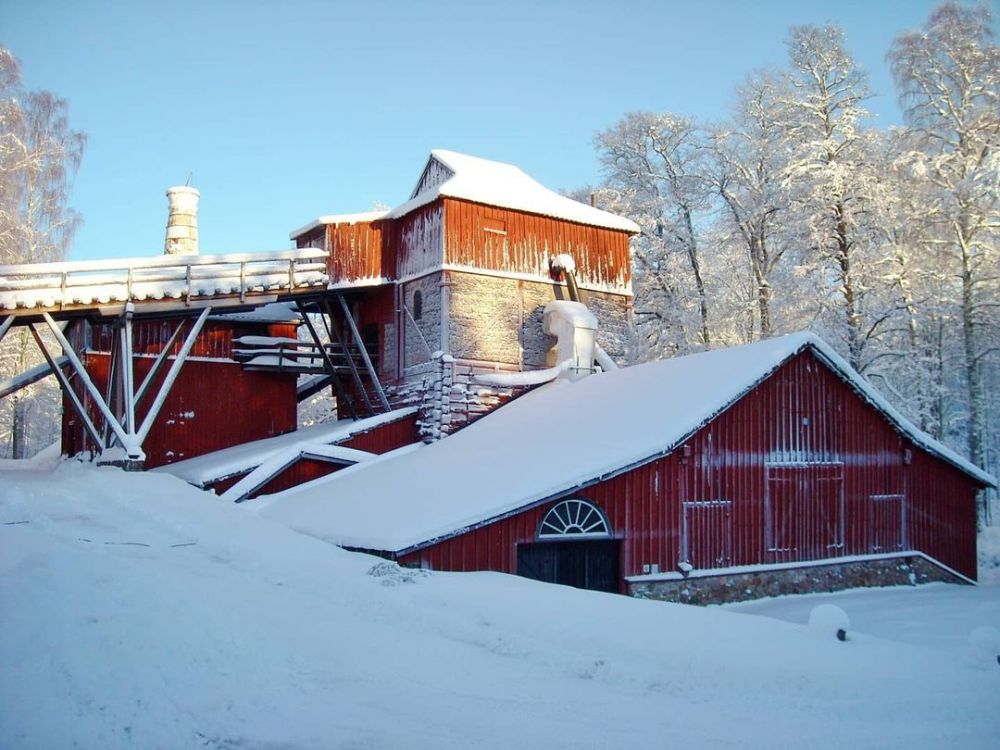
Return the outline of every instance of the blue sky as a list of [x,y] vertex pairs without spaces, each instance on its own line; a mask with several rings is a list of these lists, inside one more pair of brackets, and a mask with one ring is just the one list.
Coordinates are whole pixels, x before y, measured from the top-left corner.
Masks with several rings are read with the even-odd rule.
[[540,0],[405,2],[370,0],[363,2],[187,0],[164,1],[8,0],[0,3],[0,42],[20,58],[27,87],[50,90],[70,101],[70,122],[90,138],[70,202],[85,218],[69,256],[74,259],[156,255],[162,252],[167,187],[188,180],[202,191],[200,222],[202,253],[235,252],[288,247],[288,232],[322,214],[369,210],[376,201],[392,205],[406,200],[431,148],[441,147],[514,163],[552,189],[571,189],[600,180],[592,137],[631,110],[673,111],[704,119],[723,117],[735,86],[753,69],[783,65],[787,30],[792,24],[835,22],[844,27],[851,50],[870,73],[876,97],[868,104],[883,125],[900,120],[884,55],[897,32],[920,26],[936,3],[926,0],[842,0],[835,2],[776,0],[597,1],[547,2]]

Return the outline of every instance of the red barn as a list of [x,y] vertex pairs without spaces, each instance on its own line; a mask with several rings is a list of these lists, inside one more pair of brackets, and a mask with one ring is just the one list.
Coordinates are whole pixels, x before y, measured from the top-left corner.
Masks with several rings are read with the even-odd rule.
[[656,362],[540,387],[445,440],[365,468],[362,464],[310,485],[281,493],[263,512],[303,532],[428,569],[460,571],[495,570],[576,586],[684,601],[722,601],[785,592],[942,579],[972,581],[976,576],[976,492],[996,481],[913,426],[882,399],[828,347],[810,334],[797,334],[746,346]]

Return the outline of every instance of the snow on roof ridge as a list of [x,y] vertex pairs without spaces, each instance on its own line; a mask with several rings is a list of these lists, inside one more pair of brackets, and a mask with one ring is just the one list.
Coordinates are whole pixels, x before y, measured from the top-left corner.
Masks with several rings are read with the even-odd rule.
[[[796,333],[751,344],[638,365],[592,376],[571,384],[556,382],[541,386],[449,437],[428,446],[417,456],[404,455],[381,463],[378,473],[361,465],[282,493],[262,512],[302,532],[354,548],[401,552],[417,549],[613,476],[669,453],[806,347],[917,445],[983,483],[993,485],[997,480],[914,427],[855,373],[828,345],[812,333]],[[476,493],[469,494],[466,483],[440,481],[462,466],[476,466]],[[503,446],[508,460],[496,461],[497,446]],[[628,440],[614,426],[629,423]],[[421,503],[405,502],[404,497],[421,497]],[[339,502],[327,502],[333,492]]]
[[321,216],[289,233],[289,239],[294,239],[321,226],[333,224],[350,224],[374,221],[384,218],[389,214],[389,208],[384,210],[326,215]]
[[382,218],[400,218],[443,196],[561,219],[581,224],[635,233],[640,233],[640,227],[633,221],[564,196],[547,188],[515,165],[443,149],[433,149],[424,168],[432,160],[436,160],[452,172],[451,176],[434,186],[415,194],[405,202],[388,211],[365,214],[346,214],[320,217],[289,234],[294,239],[324,224],[372,221]]

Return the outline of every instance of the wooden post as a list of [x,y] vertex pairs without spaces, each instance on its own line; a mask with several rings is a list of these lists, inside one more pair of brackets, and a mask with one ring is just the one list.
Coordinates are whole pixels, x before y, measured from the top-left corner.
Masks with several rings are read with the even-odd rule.
[[381,404],[385,412],[391,411],[391,408],[378,378],[352,315],[343,296],[339,293],[335,293],[348,324],[355,342],[359,348],[365,365],[374,385]]
[[79,397],[74,390],[67,377],[48,350],[33,324],[29,324],[29,329],[41,352],[48,363],[51,370],[59,382],[64,392],[71,402],[95,446],[102,447],[102,437],[87,412]]
[[325,364],[332,377],[337,392],[338,412],[341,400],[346,404],[350,412],[352,419],[357,419],[357,413],[351,400],[347,398],[347,394],[344,390],[328,352],[319,337],[303,303],[300,301],[296,303],[303,320],[311,334],[321,353]]

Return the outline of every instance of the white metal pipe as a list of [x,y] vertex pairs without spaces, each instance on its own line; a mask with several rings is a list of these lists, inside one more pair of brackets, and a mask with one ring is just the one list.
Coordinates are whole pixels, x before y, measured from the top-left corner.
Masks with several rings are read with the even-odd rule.
[[181,349],[167,374],[164,382],[160,388],[150,409],[142,423],[137,434],[139,445],[143,443],[150,430],[172,387],[212,308],[205,307],[189,332]]
[[109,426],[118,438],[122,446],[130,458],[139,458],[143,456],[140,445],[141,441],[137,443],[134,436],[125,432],[94,383],[60,328],[47,312],[43,312],[43,317],[56,338],[87,391],[94,400]]

